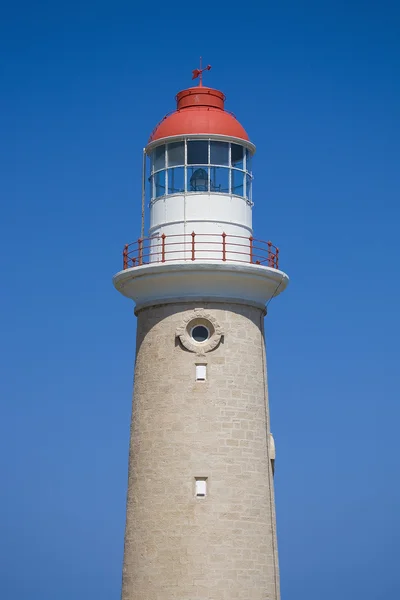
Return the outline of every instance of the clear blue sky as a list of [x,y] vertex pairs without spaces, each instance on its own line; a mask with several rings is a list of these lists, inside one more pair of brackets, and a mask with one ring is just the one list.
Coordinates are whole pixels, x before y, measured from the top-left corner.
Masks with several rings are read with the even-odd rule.
[[112,288],[111,277],[121,266],[121,247],[139,236],[141,150],[156,122],[174,107],[174,93],[189,85],[200,54],[214,67],[205,80],[227,94],[227,107],[237,115],[257,146],[254,188],[256,235],[280,246],[282,266],[292,278],[288,291],[270,304],[267,326],[272,427],[277,443],[276,495],[283,600],[391,600],[400,597],[399,362],[399,242],[400,8],[398,2],[308,1],[171,4],[114,0],[38,2],[17,1],[3,4],[0,25],[0,188],[1,200],[0,263],[3,287],[0,302],[2,360],[0,432],[0,597],[5,600],[116,600],[120,593],[131,393],[135,338],[134,306]]

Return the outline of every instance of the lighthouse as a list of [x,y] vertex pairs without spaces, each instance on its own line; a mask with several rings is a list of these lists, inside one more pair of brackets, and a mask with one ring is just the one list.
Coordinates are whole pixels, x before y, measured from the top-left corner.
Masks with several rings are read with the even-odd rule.
[[[279,249],[269,241],[268,232],[253,228],[253,211],[258,198],[253,197],[253,158],[256,149],[240,122],[225,109],[225,97],[221,91],[203,85],[202,72],[212,67],[193,71],[199,83],[176,94],[177,109],[162,119],[152,132],[144,151],[143,188],[150,203],[142,209],[142,230],[136,240],[123,248],[123,269],[114,276],[116,290],[134,301],[138,316],[121,600],[280,600],[273,475],[275,450],[270,430],[265,354],[264,319],[268,302],[285,290],[289,277],[280,268]],[[147,210],[148,231],[144,231],[144,208]]]

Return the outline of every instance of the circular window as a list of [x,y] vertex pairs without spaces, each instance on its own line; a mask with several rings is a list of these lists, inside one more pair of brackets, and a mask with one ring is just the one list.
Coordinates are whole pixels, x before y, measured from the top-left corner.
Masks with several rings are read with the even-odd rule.
[[210,335],[208,328],[203,325],[198,325],[194,327],[193,327],[191,331],[191,336],[193,340],[199,343],[205,342],[209,339]]
[[176,335],[184,348],[199,355],[203,355],[217,347],[221,340],[223,333],[222,329],[213,315],[202,309],[195,309],[188,314],[176,331]]

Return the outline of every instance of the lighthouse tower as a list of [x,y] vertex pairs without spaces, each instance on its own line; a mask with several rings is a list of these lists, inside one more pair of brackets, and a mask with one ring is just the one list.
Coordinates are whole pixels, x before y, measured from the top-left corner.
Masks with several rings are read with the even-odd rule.
[[273,482],[274,444],[270,433],[264,331],[265,304],[284,290],[289,278],[278,266],[278,248],[258,238],[265,233],[253,230],[252,161],[255,149],[242,125],[224,108],[225,96],[221,91],[202,86],[202,69],[194,71],[194,78],[200,77],[199,85],[177,93],[177,108],[154,128],[144,152],[150,184],[149,227],[147,234],[123,249],[123,269],[113,277],[116,289],[135,302],[135,313],[138,317],[122,590],[122,600],[276,600],[280,599]]

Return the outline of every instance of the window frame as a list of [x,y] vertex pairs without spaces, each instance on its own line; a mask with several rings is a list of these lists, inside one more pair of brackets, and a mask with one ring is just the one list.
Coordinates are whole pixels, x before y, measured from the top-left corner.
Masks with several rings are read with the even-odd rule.
[[[209,193],[227,195],[243,198],[247,201],[252,203],[252,188],[253,176],[252,171],[247,171],[247,157],[249,152],[252,158],[254,154],[247,146],[236,141],[232,141],[216,140],[212,138],[196,138],[188,136],[179,140],[168,142],[155,146],[149,155],[150,163],[150,203],[164,197],[180,194]],[[188,143],[194,141],[202,141],[207,142],[207,146],[208,164],[188,164]],[[204,168],[208,174],[208,190],[200,191],[193,191],[189,189],[190,174],[187,169],[195,167]],[[211,176],[211,168],[223,168],[229,170],[229,191],[220,192],[212,191]],[[174,168],[184,168],[184,190],[181,192],[168,193],[168,178],[167,174],[168,170]],[[217,141],[228,145],[228,165],[224,165],[211,163],[211,144]],[[168,146],[175,143],[182,143],[184,148],[183,156],[184,160],[183,164],[169,165],[169,157]],[[232,145],[240,146],[243,151],[242,168],[235,167],[232,163]],[[234,193],[233,182],[233,171],[238,171],[242,173],[243,177],[243,194]],[[164,146],[164,167],[160,169],[154,170],[154,160],[153,155],[160,146]],[[156,177],[161,171],[165,171],[165,194],[161,196],[156,196]],[[248,180],[250,189],[248,194],[247,186],[248,188]]]

